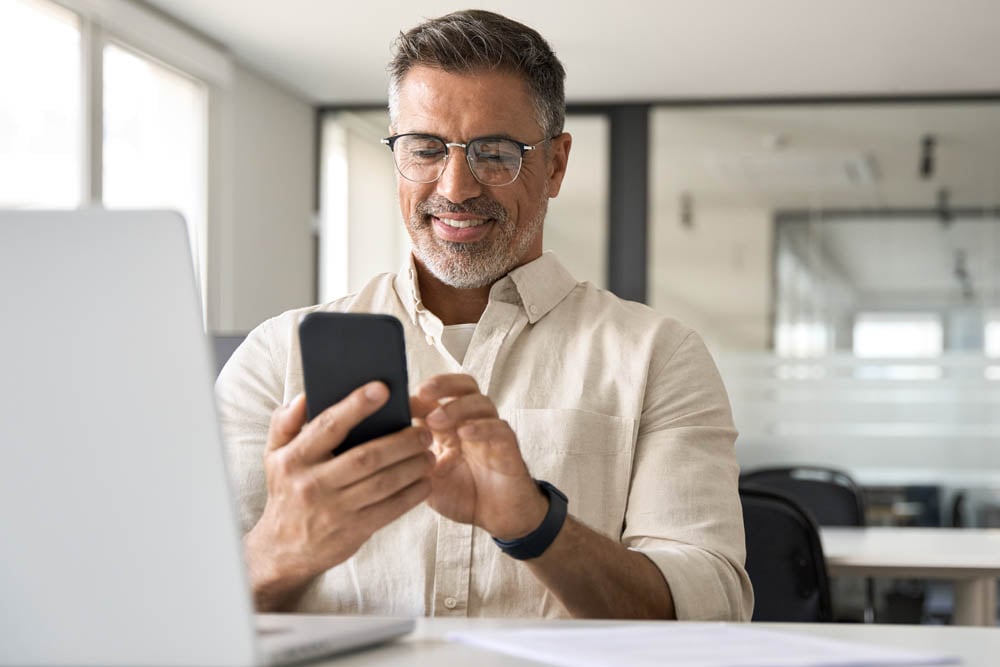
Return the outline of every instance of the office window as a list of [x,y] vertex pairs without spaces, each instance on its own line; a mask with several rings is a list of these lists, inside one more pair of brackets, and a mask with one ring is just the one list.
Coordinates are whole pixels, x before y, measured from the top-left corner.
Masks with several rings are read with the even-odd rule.
[[187,221],[194,263],[199,276],[204,276],[204,261],[206,202],[206,135],[207,117],[206,90],[202,84],[137,53],[113,44],[104,47],[103,90],[104,130],[103,153],[103,204],[109,208],[165,208],[180,211]]
[[76,15],[52,3],[35,0],[3,0],[0,4],[0,78],[3,101],[0,105],[0,207],[71,208],[81,203],[83,154],[82,77],[79,22]]
[[933,357],[941,355],[943,350],[943,329],[940,317],[931,313],[859,313],[855,320],[853,335],[854,354],[859,357],[890,357],[894,358],[913,357]]
[[814,321],[800,321],[799,322],[777,324],[775,331],[775,351],[778,356],[782,357],[803,358],[824,356],[831,348],[829,337],[829,330],[822,322]]
[[1000,357],[1000,316],[987,322],[984,329],[984,351],[987,357]]

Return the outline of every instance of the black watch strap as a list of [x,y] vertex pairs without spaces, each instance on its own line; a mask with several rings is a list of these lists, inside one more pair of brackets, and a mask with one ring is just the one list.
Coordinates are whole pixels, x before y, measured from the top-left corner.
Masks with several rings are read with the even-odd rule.
[[549,508],[540,526],[526,536],[512,540],[502,540],[494,537],[493,540],[504,553],[518,560],[532,559],[542,555],[556,538],[565,522],[568,511],[568,501],[566,496],[552,484],[541,480],[536,480],[539,489],[549,497]]

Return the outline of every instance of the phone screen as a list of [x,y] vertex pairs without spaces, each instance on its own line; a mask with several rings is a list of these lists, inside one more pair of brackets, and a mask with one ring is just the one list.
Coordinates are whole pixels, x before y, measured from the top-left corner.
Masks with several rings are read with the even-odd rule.
[[304,317],[299,326],[299,332],[308,418],[312,419],[326,409],[345,398],[358,387],[375,380],[383,381],[389,387],[390,397],[385,405],[354,428],[334,451],[335,456],[356,446],[410,426],[409,395],[403,327],[398,319],[390,315],[349,313],[314,312]]

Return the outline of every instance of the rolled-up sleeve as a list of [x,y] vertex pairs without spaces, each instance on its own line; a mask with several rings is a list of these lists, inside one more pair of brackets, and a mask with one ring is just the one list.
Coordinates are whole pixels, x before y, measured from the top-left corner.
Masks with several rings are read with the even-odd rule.
[[753,591],[745,569],[745,539],[738,489],[738,469],[734,447],[736,436],[727,395],[712,358],[699,337],[691,331],[649,376],[638,433],[623,534],[623,544],[646,555],[660,568],[671,590],[679,620],[749,620],[753,612]]

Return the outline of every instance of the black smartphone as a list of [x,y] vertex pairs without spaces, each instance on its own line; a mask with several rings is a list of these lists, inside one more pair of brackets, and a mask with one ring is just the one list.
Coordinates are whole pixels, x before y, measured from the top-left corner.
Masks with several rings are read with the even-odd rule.
[[340,454],[355,446],[410,426],[409,394],[403,326],[398,319],[390,315],[350,313],[314,312],[304,317],[299,325],[299,333],[308,419],[312,419],[330,406],[342,400],[359,387],[371,381],[382,381],[389,387],[390,396],[386,404],[355,427],[333,453]]

